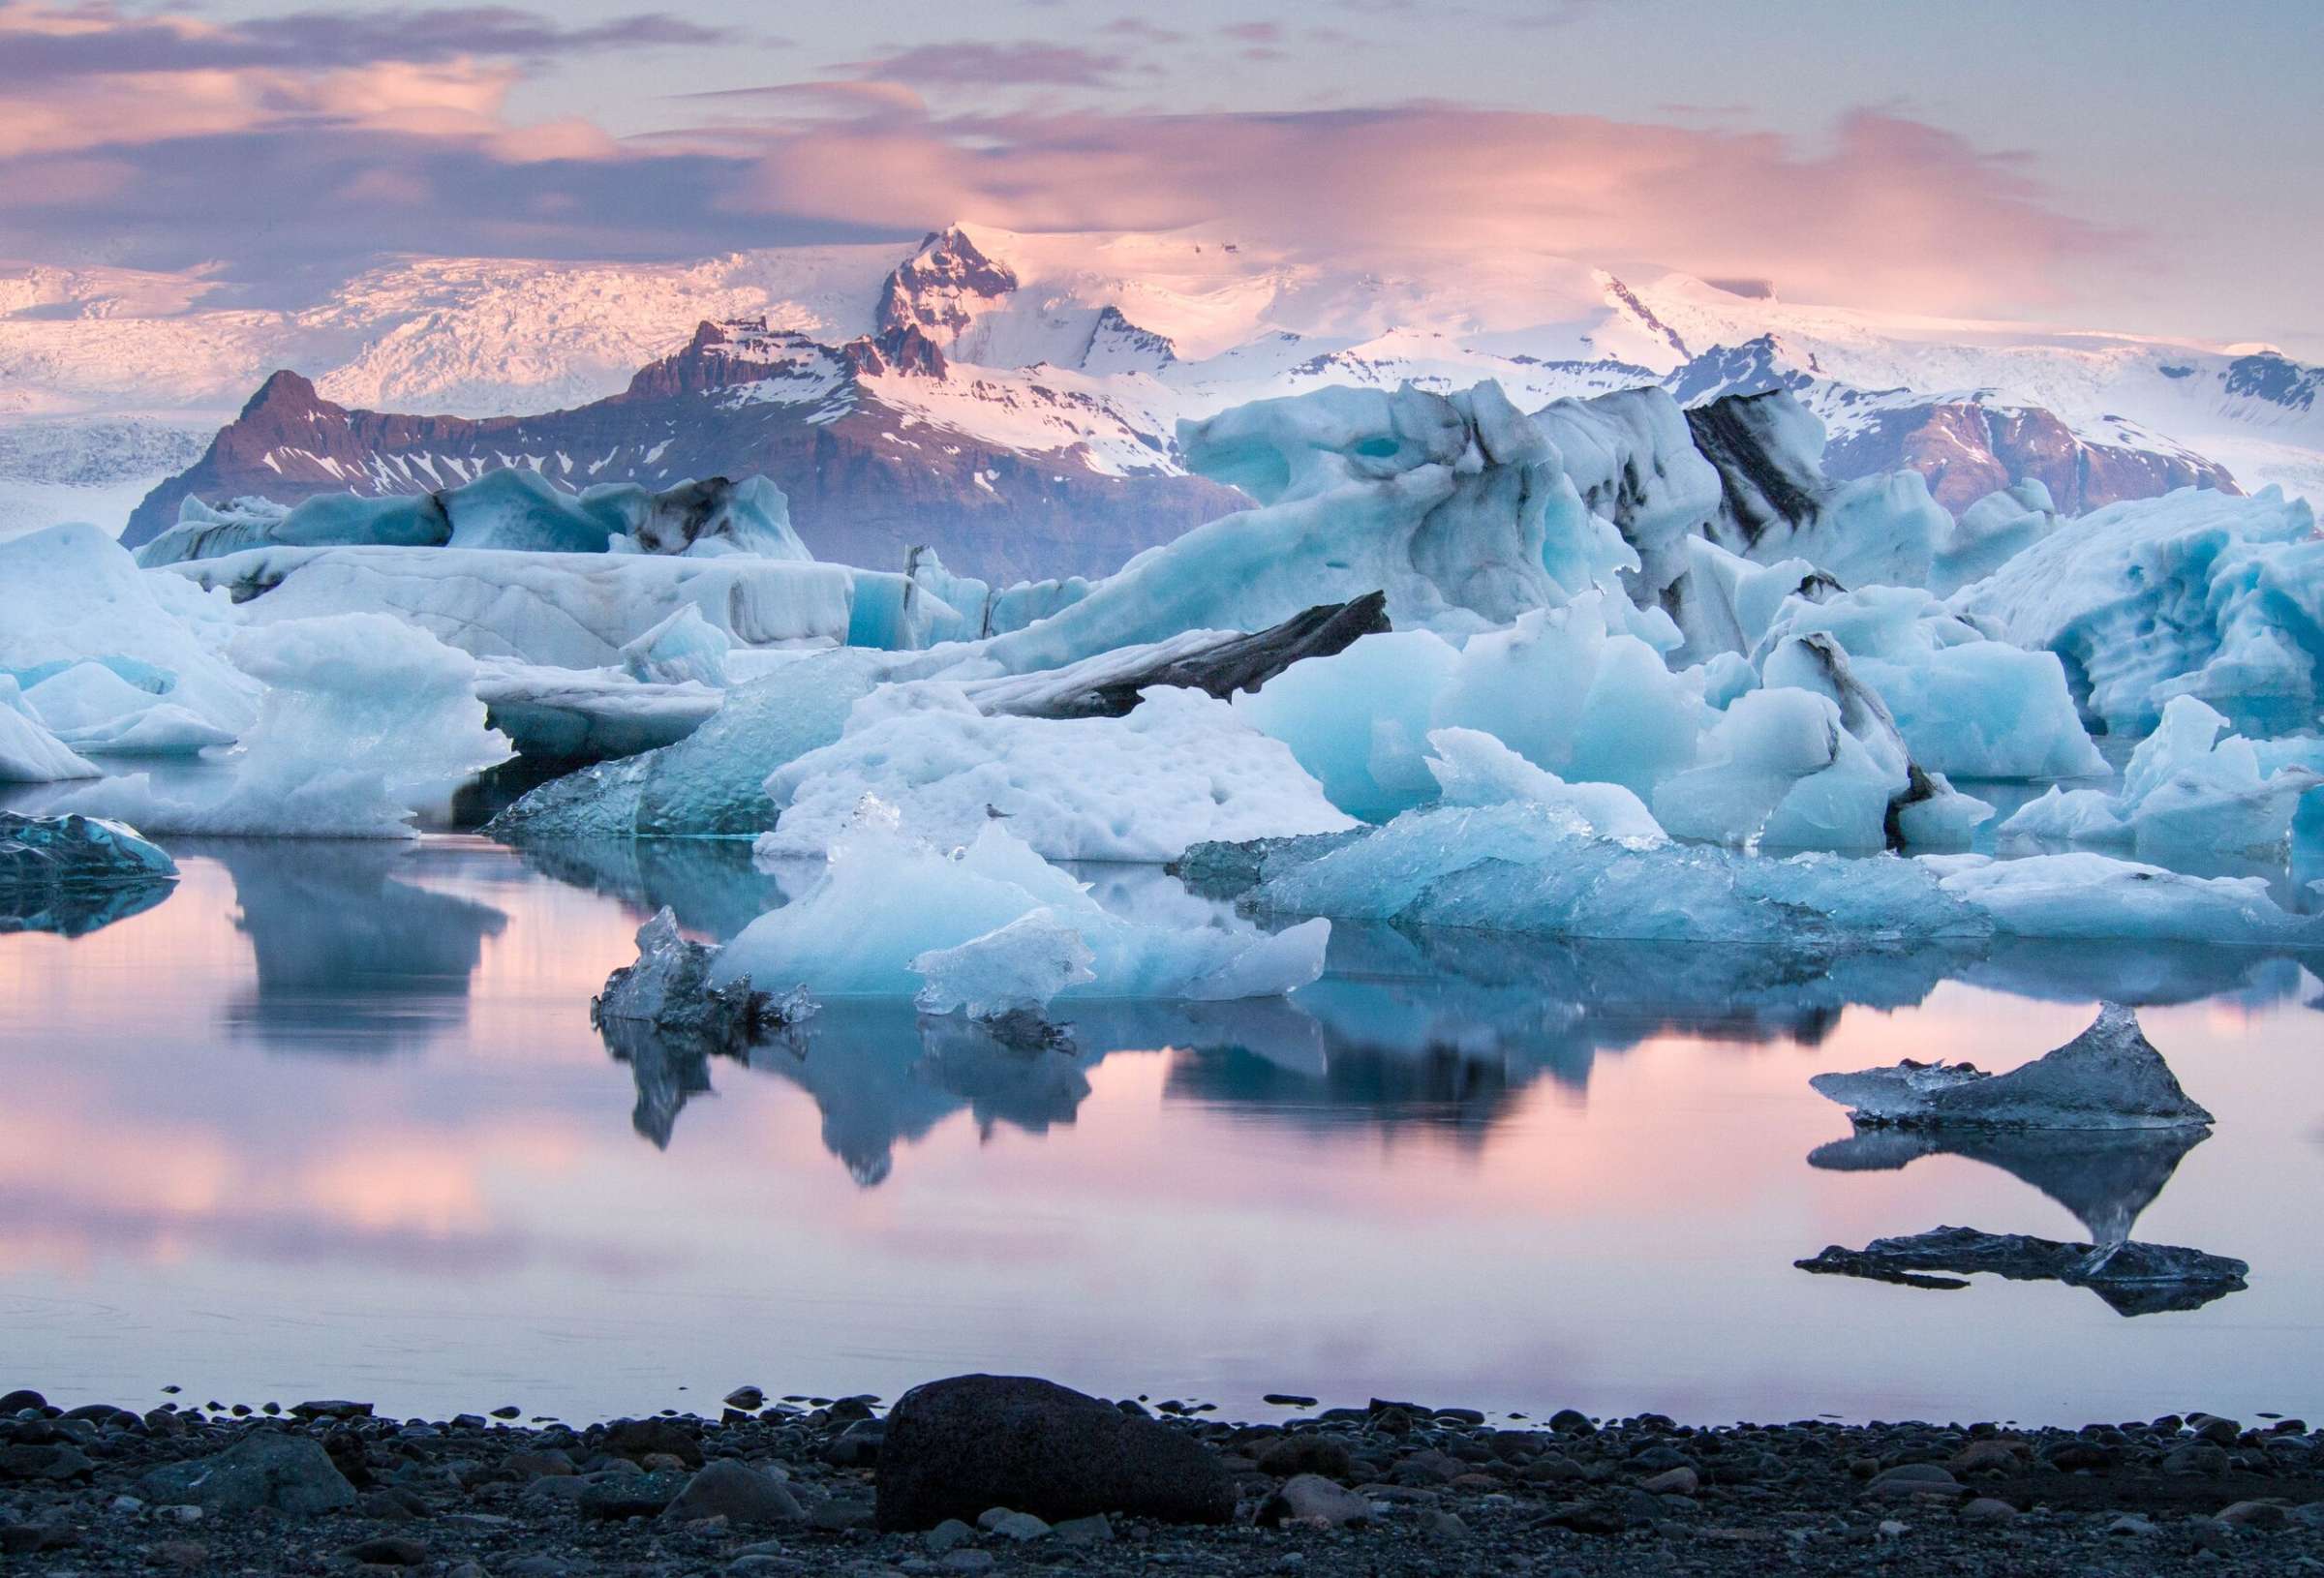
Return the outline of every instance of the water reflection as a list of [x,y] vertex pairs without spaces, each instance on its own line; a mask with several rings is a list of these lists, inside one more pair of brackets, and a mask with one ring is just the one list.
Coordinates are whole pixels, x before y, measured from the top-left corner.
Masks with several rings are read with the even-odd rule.
[[486,939],[500,935],[509,921],[501,909],[414,885],[394,874],[412,856],[408,845],[381,840],[218,840],[180,846],[215,860],[230,872],[239,908],[232,925],[250,942],[255,963],[254,981],[226,1005],[224,1019],[232,1033],[284,1050],[378,1053],[413,1050],[468,1014],[470,984]]
[[2212,1136],[2210,1129],[2194,1129],[2011,1133],[2002,1131],[1870,1129],[1815,1149],[1807,1159],[1815,1168],[1838,1171],[1894,1171],[1924,1156],[1958,1156],[1995,1167],[2030,1185],[2069,1210],[2100,1245],[2125,1242],[2139,1215],[2156,1200],[2188,1152]]
[[161,879],[114,883],[102,887],[62,889],[50,888],[11,894],[9,902],[0,906],[0,934],[22,932],[46,932],[69,938],[83,936],[146,911],[165,901],[175,888],[173,879]]

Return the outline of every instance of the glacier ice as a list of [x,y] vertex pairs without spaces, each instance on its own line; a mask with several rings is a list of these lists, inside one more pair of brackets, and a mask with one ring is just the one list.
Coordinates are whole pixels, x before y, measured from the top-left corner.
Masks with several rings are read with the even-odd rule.
[[2104,774],[2107,767],[2082,725],[2057,654],[1991,640],[1916,588],[1872,587],[1813,600],[1791,597],[1782,603],[1758,640],[1761,650],[1797,635],[1825,631],[1840,641],[1852,673],[1879,693],[1916,764],[1949,775],[2000,779],[2039,779]]
[[720,710],[724,691],[696,681],[662,682],[635,679],[621,668],[580,670],[481,658],[476,667],[475,694],[486,705],[490,726],[503,734],[522,756],[569,763],[607,761],[651,751],[683,741]]
[[29,892],[173,879],[179,871],[171,857],[132,829],[114,821],[77,814],[34,817],[0,811],[0,890],[14,903]]
[[2064,792],[2057,788],[2023,807],[1998,830],[2003,839],[2045,842],[2129,843],[2138,854],[2159,858],[2196,854],[2271,856],[2284,851],[2301,796],[2324,781],[2324,741],[2251,742],[2234,734],[2221,739],[2228,719],[2195,697],[2180,694],[2165,704],[2160,726],[2133,749],[2118,795],[2089,788]]
[[14,675],[0,674],[0,783],[39,783],[98,776],[101,770],[63,743],[23,703]]
[[2008,560],[2001,571],[1955,593],[1949,605],[2012,644],[2050,649],[2063,658],[2085,712],[2115,734],[2136,735],[2156,727],[2169,699],[2186,694],[2209,703],[2239,731],[2256,739],[2316,726],[2324,662],[2324,542],[2309,505],[2271,488],[2248,499],[2198,488],[2107,506],[2072,522]]
[[2189,943],[2279,944],[2306,948],[2324,946],[2324,916],[2298,915],[2279,906],[2259,877],[2201,877],[2086,851],[2004,859],[1973,854],[1922,856],[1917,861],[1938,878],[1942,891],[1982,910],[2001,931],[2018,936],[2058,939],[2140,939]]
[[2050,492],[2040,479],[2029,477],[1987,496],[1967,507],[1940,540],[1927,588],[1942,598],[1995,573],[2015,555],[2054,532],[2061,524]]
[[644,683],[674,683],[691,682],[721,689],[729,683],[726,664],[733,644],[728,634],[706,621],[697,605],[688,602],[621,648],[621,665],[631,679]]
[[1208,1000],[1278,995],[1314,981],[1322,972],[1330,924],[1310,921],[1271,936],[1241,925],[1177,925],[1129,921],[1107,912],[1069,875],[1051,865],[1000,823],[988,822],[967,844],[946,852],[902,830],[893,809],[873,803],[831,847],[824,873],[797,899],[757,919],[721,951],[710,973],[714,986],[740,979],[797,982],[816,997],[914,997],[931,1013],[963,1009],[979,1017],[1046,1005],[1055,998],[1172,998]]
[[615,969],[591,1006],[593,1024],[600,1028],[613,1020],[647,1026],[661,1035],[683,1038],[699,1050],[743,1051],[766,1034],[800,1023],[814,1014],[817,1004],[803,990],[794,989],[780,996],[755,988],[747,976],[733,978],[721,986],[712,986],[709,976],[719,950],[683,937],[673,910],[665,904],[634,935],[640,957],[634,964]]
[[810,557],[789,524],[786,499],[768,478],[688,480],[657,492],[629,483],[594,485],[575,495],[524,466],[489,471],[472,482],[427,494],[363,497],[349,493],[317,495],[289,507],[252,497],[215,507],[189,496],[181,505],[179,522],[138,550],[138,562],[152,567],[269,547],[389,546],[581,554],[618,552],[700,556],[735,553],[804,561]]
[[229,650],[237,665],[265,685],[258,721],[227,763],[225,780],[187,800],[163,791],[145,774],[108,779],[73,791],[58,806],[87,814],[117,817],[152,832],[239,836],[386,837],[412,835],[411,817],[441,810],[466,779],[510,755],[505,739],[485,727],[485,707],[474,695],[475,664],[468,655],[387,615],[352,614],[253,627],[235,638]]
[[1228,704],[1192,690],[1155,688],[1126,716],[1053,719],[980,713],[959,685],[932,681],[884,686],[856,703],[840,739],[776,769],[765,788],[780,818],[759,846],[768,855],[815,855],[832,846],[867,794],[896,807],[915,833],[947,844],[969,843],[988,823],[998,820],[1029,847],[1052,859],[1158,862],[1174,858],[1194,842],[1335,831],[1351,826],[1283,745],[1244,724]]
[[244,620],[254,624],[359,612],[387,612],[474,655],[580,669],[619,666],[624,648],[688,604],[736,646],[839,645],[850,631],[856,573],[841,565],[735,554],[716,557],[549,553],[364,546],[266,548],[171,564],[166,573],[234,595]]
[[2203,1127],[2213,1122],[2211,1113],[2187,1098],[2162,1057],[2143,1034],[2131,1008],[2106,1003],[2092,1025],[2068,1043],[2009,1073],[1995,1076],[1969,1064],[1922,1064],[1909,1060],[1887,1068],[1814,1076],[1809,1082],[1818,1092],[1850,1108],[1853,1121],[1864,1126],[2012,1128],[2044,1130]]
[[259,685],[221,655],[236,622],[228,601],[171,578],[146,576],[118,543],[90,526],[65,525],[0,541],[0,672],[15,680],[35,715],[82,751],[186,751],[236,738],[255,718]]
[[1614,524],[1638,557],[1639,568],[1623,575],[1627,592],[1640,605],[1654,606],[1692,564],[1686,547],[1721,510],[1722,475],[1697,449],[1686,416],[1667,390],[1651,385],[1585,399],[1561,399],[1534,412],[1534,420],[1555,445],[1567,473],[1591,512]]

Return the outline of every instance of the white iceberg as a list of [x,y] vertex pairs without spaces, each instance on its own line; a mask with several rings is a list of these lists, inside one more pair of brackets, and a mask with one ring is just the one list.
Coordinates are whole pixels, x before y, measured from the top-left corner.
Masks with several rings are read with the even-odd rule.
[[1966,508],[1940,541],[1927,589],[1942,598],[1993,574],[2012,558],[2058,530],[2060,522],[2050,492],[2039,479],[2030,477],[1984,497]]
[[138,550],[138,562],[150,567],[270,547],[380,546],[588,554],[621,552],[697,556],[738,554],[799,561],[811,558],[789,524],[786,498],[768,478],[688,480],[656,493],[631,483],[604,484],[569,493],[535,470],[509,466],[466,484],[427,494],[363,497],[351,493],[320,494],[288,507],[255,497],[213,507],[190,497],[181,503],[179,522]]
[[2309,505],[2272,487],[2248,499],[2197,488],[2111,505],[2075,520],[2008,560],[2001,571],[1955,593],[1949,606],[2011,643],[2059,652],[2088,713],[2116,734],[2137,735],[2156,727],[2169,700],[2182,694],[2205,701],[2247,736],[2265,737],[2316,726],[2320,694],[2318,665],[2324,662],[2324,542]]
[[100,769],[68,747],[23,705],[15,677],[0,673],[0,783],[38,783],[100,776]]
[[0,672],[15,681],[34,715],[80,751],[184,752],[234,739],[255,720],[260,686],[224,658],[218,650],[237,625],[226,596],[204,592],[172,577],[146,575],[112,538],[87,525],[65,525],[0,541]]
[[147,832],[238,836],[410,837],[412,816],[440,811],[474,774],[508,758],[506,741],[485,727],[485,706],[474,696],[475,665],[468,655],[391,617],[372,613],[287,622],[246,630],[230,647],[236,663],[266,685],[258,721],[226,763],[226,780],[188,800],[163,791],[145,774],[107,780],[71,793],[56,808],[124,820]]
[[965,846],[946,852],[900,829],[894,810],[872,802],[853,827],[833,844],[824,872],[799,898],[757,919],[720,952],[709,974],[714,986],[741,980],[797,983],[816,997],[914,997],[931,1013],[963,1009],[981,1017],[1046,1005],[1056,998],[1215,1000],[1278,995],[1314,981],[1322,972],[1330,924],[1312,921],[1270,936],[1239,924],[1198,926],[1140,923],[1109,914],[1079,882],[1044,860],[1001,824],[988,823]]
[[2133,749],[2119,795],[2090,790],[2056,790],[2023,807],[1998,830],[2003,839],[2130,845],[2141,856],[2232,855],[2274,856],[2285,849],[2300,798],[2324,780],[2324,741],[2253,742],[2235,734],[2220,738],[2228,719],[2193,696],[2181,695],[2166,703],[2160,727]]
[[925,682],[882,687],[856,704],[840,740],[780,766],[767,780],[766,793],[781,816],[758,846],[767,855],[818,855],[838,842],[867,794],[896,807],[909,829],[945,844],[969,843],[995,819],[1033,850],[1053,859],[1161,862],[1177,857],[1192,843],[1344,830],[1355,823],[1330,804],[1286,747],[1246,725],[1229,705],[1195,690],[1155,688],[1125,717],[1041,718],[981,713],[958,684]]

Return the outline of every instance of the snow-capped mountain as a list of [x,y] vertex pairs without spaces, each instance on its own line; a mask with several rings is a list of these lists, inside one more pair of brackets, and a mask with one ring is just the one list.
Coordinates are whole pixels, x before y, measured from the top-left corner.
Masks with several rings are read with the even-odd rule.
[[[804,391],[890,424],[867,440],[909,464],[914,426],[994,462],[967,468],[967,489],[1002,456],[1072,492],[1085,472],[1117,495],[1128,478],[1176,478],[1175,423],[1248,400],[1332,384],[1450,389],[1495,378],[1522,408],[1662,380],[1685,403],[1782,383],[1828,422],[1835,476],[1912,465],[1955,509],[1999,483],[2038,474],[2069,510],[2187,483],[2276,482],[2324,498],[2324,373],[2257,347],[2215,347],[2012,324],[1892,318],[1789,304],[1760,287],[1724,288],[1677,275],[1639,284],[1559,258],[1483,258],[1457,279],[1392,278],[1266,254],[1210,231],[1033,236],[958,225],[917,244],[771,249],[673,265],[408,258],[366,272],[305,308],[256,307],[209,277],[29,267],[0,274],[0,433],[42,423],[51,451],[75,424],[135,416],[157,432],[212,433],[277,369],[296,370],[323,404],[360,412],[425,411],[543,433],[618,395],[628,418],[644,419],[636,379],[691,349],[704,321],[756,344],[751,366],[796,370],[724,380],[719,399],[774,406],[806,428],[810,402],[740,390]],[[81,490],[24,466],[0,470],[0,531],[82,500],[103,519],[138,478],[159,484],[177,465],[155,454],[151,470]],[[425,470],[392,442],[361,459],[329,451],[358,476],[298,473],[295,486],[428,486]],[[735,469],[766,448],[757,439],[715,455],[706,435],[639,463],[648,482],[671,467]],[[663,438],[641,429],[571,462],[604,480]],[[298,466],[281,455],[247,482],[289,493]],[[1109,549],[1169,517],[1119,528],[1088,519]],[[85,472],[110,440],[93,430],[66,469]],[[224,463],[185,479],[206,493],[241,474]],[[175,504],[168,488],[140,515],[140,531]]]

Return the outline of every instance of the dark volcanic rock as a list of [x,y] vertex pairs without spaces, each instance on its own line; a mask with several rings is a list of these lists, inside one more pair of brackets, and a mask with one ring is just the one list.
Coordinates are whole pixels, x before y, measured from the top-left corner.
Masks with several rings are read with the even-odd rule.
[[705,1458],[697,1432],[669,1418],[617,1420],[606,1428],[602,1443],[606,1452],[639,1461],[655,1452],[673,1456],[690,1468],[701,1468]]
[[193,1504],[214,1512],[247,1512],[262,1507],[295,1515],[316,1515],[353,1506],[356,1493],[319,1442],[307,1437],[262,1431],[251,1434],[217,1455],[157,1468],[138,1482],[137,1495],[153,1504]]
[[1256,690],[1298,660],[1336,653],[1362,636],[1390,630],[1384,592],[1377,591],[1344,603],[1318,605],[1266,630],[1232,637],[1200,652],[1171,658],[1084,692],[1046,704],[1029,715],[1059,718],[1125,715],[1137,706],[1145,689],[1154,686],[1195,688],[1223,699],[1238,691]]
[[877,1520],[882,1529],[924,1529],[953,1517],[971,1522],[994,1505],[1030,1512],[1053,1522],[1102,1513],[1120,1513],[1176,1522],[1222,1523],[1234,1515],[1235,1488],[1220,1461],[1189,1435],[1157,1421],[1129,1416],[1096,1399],[1034,1378],[969,1375],[928,1383],[903,1394],[890,1413],[877,1472]]

